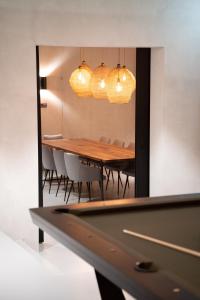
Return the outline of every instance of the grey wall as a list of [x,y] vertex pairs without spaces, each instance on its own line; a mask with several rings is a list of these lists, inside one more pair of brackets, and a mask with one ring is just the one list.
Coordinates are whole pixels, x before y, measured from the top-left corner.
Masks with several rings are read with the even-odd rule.
[[[164,47],[164,70],[160,69],[164,77],[161,103],[158,110],[152,112],[151,135],[156,147],[151,142],[151,190],[153,194],[168,194],[194,192],[198,192],[200,184],[200,140],[199,136],[200,120],[200,86],[199,82],[200,74],[200,31],[199,20],[200,2],[196,0],[177,0],[173,1],[159,0],[112,0],[108,1],[86,0],[67,1],[45,0],[0,0],[0,88],[1,92],[0,109],[0,129],[1,133],[0,158],[1,194],[0,227],[17,238],[23,238],[29,241],[36,239],[36,228],[31,224],[28,212],[29,207],[37,206],[37,131],[36,98],[35,45],[50,45],[73,46],[136,47],[140,46],[153,47]],[[152,101],[152,105],[159,100],[157,96]],[[160,70],[156,70],[154,76],[158,76]],[[158,57],[153,58],[157,62]]]

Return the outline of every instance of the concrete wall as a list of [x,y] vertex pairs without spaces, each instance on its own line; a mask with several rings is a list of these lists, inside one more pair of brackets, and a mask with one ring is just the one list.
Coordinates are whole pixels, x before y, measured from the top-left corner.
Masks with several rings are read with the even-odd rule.
[[[35,45],[81,46],[108,47],[164,47],[164,68],[163,97],[161,107],[152,113],[151,134],[152,139],[156,144],[156,149],[151,142],[151,190],[153,194],[168,194],[194,192],[200,192],[200,137],[199,133],[200,125],[200,86],[199,82],[200,74],[200,33],[199,18],[200,4],[199,0],[177,0],[173,1],[159,0],[113,0],[109,1],[85,0],[68,1],[64,0],[31,0],[0,0],[0,7],[0,88],[1,92],[0,109],[0,166],[1,194],[0,227],[11,234],[16,238],[24,238],[28,240],[33,240],[37,233],[36,229],[31,223],[28,212],[29,207],[37,206],[37,135],[36,94]],[[152,98],[152,106],[159,98]],[[160,165],[156,164],[159,155]],[[160,142],[156,141],[158,137],[162,138]]]
[[[74,138],[78,137],[98,140],[102,136],[108,137],[112,140],[117,139],[124,140],[127,144],[135,141],[135,93],[133,93],[132,100],[127,104],[122,105],[116,104],[110,104],[108,100],[97,100],[93,98],[80,98],[73,92],[69,84],[69,79],[72,71],[76,69],[80,63],[80,48],[56,47],[42,46],[40,49],[40,74],[47,75],[47,91],[43,91],[43,97],[42,101],[46,101],[48,105],[46,109],[42,109],[42,134],[55,134],[62,131],[63,136],[69,138]],[[124,50],[120,49],[120,56],[118,48],[97,48],[86,48],[82,49],[83,53],[87,63],[93,71],[103,60],[105,65],[111,68],[115,67],[119,61],[124,65]],[[125,62],[127,67],[135,74],[136,68],[136,50],[129,48],[125,50]]]

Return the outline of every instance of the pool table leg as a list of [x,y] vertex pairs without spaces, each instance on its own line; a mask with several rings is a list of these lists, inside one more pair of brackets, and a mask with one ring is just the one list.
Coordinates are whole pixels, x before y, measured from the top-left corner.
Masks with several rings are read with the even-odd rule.
[[125,300],[125,298],[123,294],[121,289],[114,284],[102,275],[97,271],[95,269],[95,272],[97,280],[100,293],[101,297],[102,300],[114,299],[117,300]]
[[39,227],[39,243],[43,243],[44,241],[44,233]]

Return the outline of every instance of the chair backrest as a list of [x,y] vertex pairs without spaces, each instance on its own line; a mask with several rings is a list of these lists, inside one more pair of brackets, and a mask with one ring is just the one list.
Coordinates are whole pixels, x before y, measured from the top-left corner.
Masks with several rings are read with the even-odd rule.
[[46,140],[52,140],[59,139],[63,139],[63,135],[61,134],[56,134],[54,135],[43,135],[43,139]]
[[135,148],[135,143],[131,142],[130,142],[126,148],[129,149],[134,150]]
[[99,140],[99,142],[107,144],[110,144],[111,140],[111,139],[107,137],[101,136]]
[[84,165],[79,158],[79,156],[71,153],[64,153],[64,159],[67,172],[69,179],[76,182],[88,181],[99,180],[101,179],[100,170],[97,168],[92,167]]
[[126,143],[117,139],[115,139],[112,144],[120,147],[124,147],[125,144]]
[[67,173],[70,180],[71,179],[73,181],[79,181],[79,176],[81,167],[81,163],[79,159],[79,156],[71,153],[64,153],[64,160],[66,168]]
[[53,156],[56,168],[58,174],[61,175],[68,176],[66,169],[64,158],[64,151],[60,150],[53,149]]
[[54,163],[53,153],[51,148],[45,145],[42,145],[42,163],[44,168],[48,170],[56,170],[55,161]]

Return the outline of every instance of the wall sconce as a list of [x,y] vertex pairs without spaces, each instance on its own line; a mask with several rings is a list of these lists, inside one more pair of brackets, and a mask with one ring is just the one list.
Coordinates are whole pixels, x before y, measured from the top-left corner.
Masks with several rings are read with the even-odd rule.
[[[42,99],[44,97],[44,93],[46,93],[45,89],[46,91],[47,89],[47,77],[40,77],[40,95]],[[47,102],[44,102],[40,104],[40,107],[43,108],[47,108]]]
[[47,77],[40,77],[40,90],[44,90],[47,89]]

